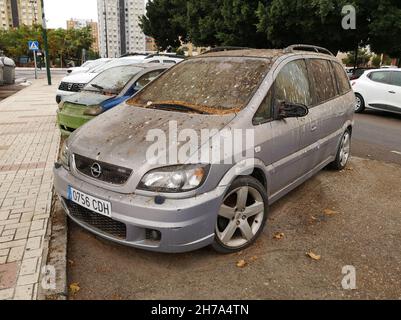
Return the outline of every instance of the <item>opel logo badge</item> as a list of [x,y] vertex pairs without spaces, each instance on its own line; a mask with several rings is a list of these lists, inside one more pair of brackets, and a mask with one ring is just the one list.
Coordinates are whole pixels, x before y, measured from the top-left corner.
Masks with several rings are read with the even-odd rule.
[[102,173],[102,171],[101,167],[98,163],[94,163],[91,167],[91,173],[94,178],[99,178]]

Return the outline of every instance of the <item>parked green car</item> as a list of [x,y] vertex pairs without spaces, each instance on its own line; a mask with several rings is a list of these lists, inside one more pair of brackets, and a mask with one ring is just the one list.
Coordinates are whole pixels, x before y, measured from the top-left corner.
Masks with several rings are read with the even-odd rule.
[[62,134],[67,136],[80,127],[95,117],[118,105],[132,96],[170,67],[169,65],[157,64],[134,64],[107,69],[95,78],[79,93],[66,97],[59,105],[59,109],[57,113],[58,124]]

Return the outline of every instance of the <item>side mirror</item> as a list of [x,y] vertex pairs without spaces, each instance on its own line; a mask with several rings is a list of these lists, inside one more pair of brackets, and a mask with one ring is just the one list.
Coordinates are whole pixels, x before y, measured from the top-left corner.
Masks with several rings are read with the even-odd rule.
[[278,115],[279,119],[292,118],[305,117],[309,114],[309,110],[307,106],[303,104],[289,103],[287,103],[283,101],[279,105]]

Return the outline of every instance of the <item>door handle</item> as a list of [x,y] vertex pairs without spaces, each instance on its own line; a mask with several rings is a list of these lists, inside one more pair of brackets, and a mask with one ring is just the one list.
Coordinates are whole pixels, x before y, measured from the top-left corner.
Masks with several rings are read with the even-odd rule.
[[391,94],[396,94],[396,92],[391,90],[391,91],[388,92]]

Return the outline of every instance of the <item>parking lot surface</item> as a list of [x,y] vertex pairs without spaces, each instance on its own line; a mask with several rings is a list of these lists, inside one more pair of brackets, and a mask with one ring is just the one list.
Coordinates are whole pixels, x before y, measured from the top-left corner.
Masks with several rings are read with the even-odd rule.
[[[239,254],[220,255],[207,248],[192,253],[167,255],[147,252],[121,246],[99,239],[70,222],[69,226],[68,283],[74,285],[79,291],[70,292],[70,299],[292,299],[401,299],[401,250],[401,199],[400,194],[401,166],[357,158],[353,158],[348,169],[338,173],[325,170],[278,202],[271,209],[266,229],[255,245]],[[356,290],[344,290],[342,284],[344,266],[354,266],[356,271]],[[320,259],[315,261],[308,254]]]

